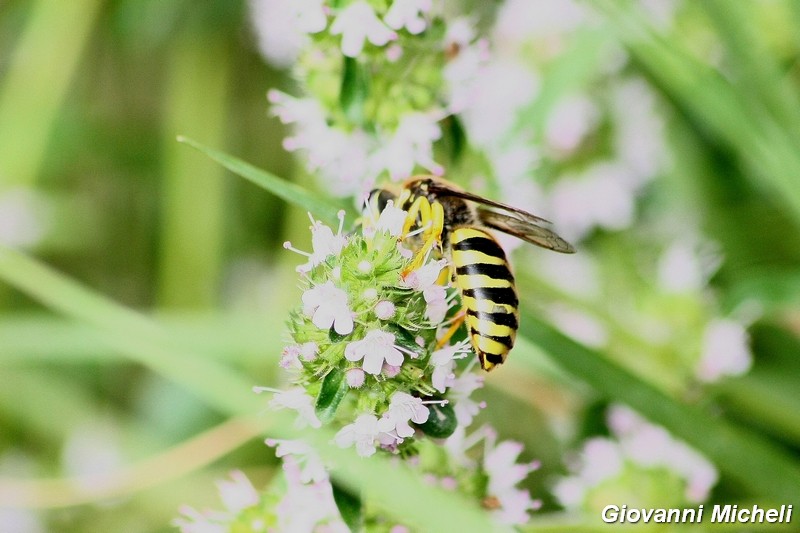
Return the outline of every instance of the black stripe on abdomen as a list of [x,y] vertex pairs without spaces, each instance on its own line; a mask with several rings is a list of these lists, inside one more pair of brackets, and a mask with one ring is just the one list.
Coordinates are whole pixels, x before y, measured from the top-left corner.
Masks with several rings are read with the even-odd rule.
[[475,263],[464,265],[456,267],[456,275],[485,275],[493,279],[499,279],[513,282],[514,278],[506,264]]
[[471,309],[467,309],[466,314],[469,315],[474,316],[480,320],[488,321],[501,326],[506,326],[514,330],[518,329],[518,321],[516,317],[513,313],[492,313]]
[[471,334],[475,336],[479,336],[496,342],[508,348],[509,350],[513,348],[514,342],[512,338],[507,335],[499,336],[486,334],[479,331],[474,328],[471,328]]
[[477,300],[488,300],[494,303],[509,305],[516,308],[519,302],[516,292],[512,287],[480,287],[472,289],[467,289],[463,290],[463,295],[469,297],[475,298]]
[[505,253],[496,241],[488,237],[482,237],[474,236],[452,244],[454,250],[463,251],[476,251],[491,256],[505,259]]

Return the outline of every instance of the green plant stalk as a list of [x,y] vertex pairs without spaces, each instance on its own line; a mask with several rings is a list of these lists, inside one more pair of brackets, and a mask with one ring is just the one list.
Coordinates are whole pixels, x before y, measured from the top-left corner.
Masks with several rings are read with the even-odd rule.
[[199,33],[192,28],[186,29],[178,36],[171,52],[164,129],[164,174],[162,194],[162,235],[160,240],[158,301],[160,306],[168,308],[201,309],[212,308],[217,299],[222,267],[225,200],[224,170],[219,166],[193,156],[173,141],[177,132],[185,132],[214,145],[221,145],[225,132],[229,71],[228,52],[223,41],[213,34]]
[[102,3],[100,0],[77,0],[66,2],[58,0],[36,0],[31,8],[27,24],[14,50],[0,89],[0,173],[3,181],[0,186],[30,186],[35,182],[45,156],[50,135],[61,105],[66,95]]
[[661,425],[708,457],[722,472],[757,496],[772,499],[776,502],[792,502],[800,492],[800,464],[783,449],[760,437],[719,418],[714,418],[699,408],[679,403],[610,361],[602,354],[577,343],[544,322],[523,306],[521,333],[548,352],[564,369],[583,380],[609,399],[625,403],[655,423]]

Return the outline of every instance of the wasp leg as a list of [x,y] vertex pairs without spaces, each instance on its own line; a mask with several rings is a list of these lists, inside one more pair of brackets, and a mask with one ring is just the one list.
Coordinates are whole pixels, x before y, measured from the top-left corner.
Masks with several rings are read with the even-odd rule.
[[436,350],[440,349],[447,345],[450,340],[455,334],[464,322],[466,317],[466,310],[461,310],[457,315],[453,317],[453,322],[443,336],[437,342],[436,346]]
[[411,272],[421,267],[425,261],[430,251],[436,246],[441,247],[441,238],[444,225],[444,214],[442,205],[437,202],[431,203],[424,197],[419,197],[409,210],[409,217],[413,216],[415,220],[418,212],[420,219],[421,227],[427,227],[423,233],[423,244],[417,252],[411,262],[404,270],[401,275],[405,277]]

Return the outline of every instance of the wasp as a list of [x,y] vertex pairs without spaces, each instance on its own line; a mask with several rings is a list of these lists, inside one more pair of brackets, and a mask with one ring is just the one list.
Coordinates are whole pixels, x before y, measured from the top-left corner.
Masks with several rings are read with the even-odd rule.
[[441,178],[430,176],[415,176],[405,181],[398,192],[383,188],[372,191],[370,198],[381,211],[390,200],[408,213],[402,235],[407,235],[414,226],[421,230],[419,248],[403,275],[419,268],[432,250],[437,249],[450,260],[453,280],[460,293],[463,310],[439,344],[443,346],[464,322],[468,336],[483,369],[489,371],[505,361],[514,344],[519,324],[519,299],[513,275],[505,253],[490,231],[498,230],[544,248],[563,253],[575,253],[574,247],[547,227],[548,221],[525,211],[469,192]]

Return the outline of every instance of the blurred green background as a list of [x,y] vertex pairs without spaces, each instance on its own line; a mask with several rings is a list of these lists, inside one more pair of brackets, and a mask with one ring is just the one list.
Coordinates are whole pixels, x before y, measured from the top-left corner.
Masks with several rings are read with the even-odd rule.
[[[267,89],[296,90],[288,72],[274,70],[259,56],[245,1],[75,0],[0,0],[0,284],[0,531],[168,531],[180,505],[218,506],[213,482],[232,468],[243,468],[260,484],[270,479],[278,464],[253,425],[232,423],[232,413],[245,412],[251,384],[276,385],[286,312],[298,302],[295,260],[280,247],[283,240],[307,241],[305,215],[176,140],[179,133],[238,157],[285,179],[313,183],[280,145],[286,131],[268,112]],[[657,96],[671,162],[638,196],[634,224],[622,230],[594,230],[579,247],[595,261],[600,290],[592,296],[564,292],[538,272],[542,251],[521,250],[513,259],[531,316],[509,364],[489,377],[483,416],[504,436],[521,440],[545,468],[529,482],[534,496],[546,499],[547,511],[559,512],[547,490],[565,469],[564,459],[586,436],[607,434],[602,413],[610,401],[625,402],[700,449],[722,472],[711,500],[791,503],[780,498],[800,494],[800,271],[800,37],[800,3],[791,1],[679,3],[679,15],[667,29],[651,23],[640,2],[596,1],[594,19],[544,71],[545,87],[529,118],[542,128],[561,93],[593,87],[601,68],[587,60],[599,42],[626,48],[629,60],[620,75],[641,77]],[[692,375],[701,328],[710,317],[746,313],[754,368],[742,376],[703,385]],[[678,296],[654,290],[658,258],[674,239],[681,240],[688,218],[715,244],[720,264],[703,286]],[[564,302],[602,323],[611,339],[589,350],[547,327],[547,304]],[[107,473],[87,491],[69,480],[92,473]],[[651,335],[653,322],[666,324],[666,338]],[[569,165],[554,165],[549,179],[557,180]]]

